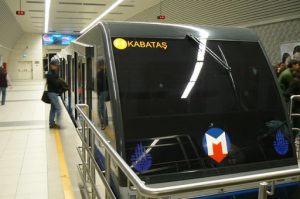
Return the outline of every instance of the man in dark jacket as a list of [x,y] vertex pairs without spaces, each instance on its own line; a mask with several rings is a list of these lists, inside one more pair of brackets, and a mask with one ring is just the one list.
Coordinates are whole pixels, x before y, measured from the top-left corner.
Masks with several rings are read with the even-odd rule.
[[[54,57],[54,58],[51,59],[50,64],[50,69],[47,75],[46,74],[47,82],[48,96],[50,100],[51,104],[51,106],[49,118],[49,128],[59,128],[61,127],[57,124],[58,123],[60,122],[61,112],[61,107],[59,101],[60,88],[59,77],[58,70],[59,72],[59,66],[60,64],[59,59],[58,59]],[[57,122],[55,123],[55,116]]]

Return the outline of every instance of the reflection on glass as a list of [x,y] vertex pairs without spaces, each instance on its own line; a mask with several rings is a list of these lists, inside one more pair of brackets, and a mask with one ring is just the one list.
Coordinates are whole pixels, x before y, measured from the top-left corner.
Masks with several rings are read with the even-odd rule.
[[187,85],[181,97],[183,99],[187,98],[188,97],[196,82],[198,78],[200,73],[203,66],[203,63],[205,55],[206,41],[208,40],[204,39],[200,39],[199,47],[198,52],[196,66],[195,64],[194,70],[190,79],[190,80]]
[[[204,177],[250,171],[294,164],[293,153],[291,142],[287,139],[291,133],[285,124],[279,129],[289,142],[289,151],[284,155],[278,154],[274,148],[274,140],[277,147],[286,143],[276,140],[276,131],[267,127],[265,122],[276,121],[283,123],[286,119],[280,96],[275,81],[262,50],[258,42],[224,41],[208,40],[204,43],[212,52],[204,51],[204,45],[199,46],[187,39],[172,39],[124,38],[132,41],[167,42],[168,46],[167,50],[156,48],[128,48],[124,50],[113,49],[117,77],[122,115],[123,134],[125,143],[126,160],[131,166],[149,147],[152,162],[151,167],[139,174],[147,181],[155,180],[153,175],[163,174],[167,178],[169,174],[173,176],[193,171],[193,176]],[[208,156],[203,149],[202,138],[210,127],[224,129],[230,138],[231,148],[227,157],[221,163],[217,163]],[[231,69],[239,99],[247,109],[240,106],[234,93],[231,78],[227,70]],[[180,100],[184,90],[189,94],[188,100]],[[161,139],[153,148],[151,145],[155,139]]]

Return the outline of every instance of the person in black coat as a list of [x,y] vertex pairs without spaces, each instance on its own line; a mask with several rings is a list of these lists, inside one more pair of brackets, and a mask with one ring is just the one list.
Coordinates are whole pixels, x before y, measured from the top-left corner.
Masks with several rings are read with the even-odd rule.
[[[61,112],[61,108],[58,96],[59,97],[61,89],[58,71],[59,71],[59,67],[60,63],[59,59],[58,59],[54,57],[54,58],[51,59],[50,64],[50,69],[46,76],[47,80],[48,97],[49,97],[51,104],[51,106],[49,118],[49,128],[60,128],[60,125],[57,124],[60,123]],[[55,123],[55,119],[56,117],[56,121]]]

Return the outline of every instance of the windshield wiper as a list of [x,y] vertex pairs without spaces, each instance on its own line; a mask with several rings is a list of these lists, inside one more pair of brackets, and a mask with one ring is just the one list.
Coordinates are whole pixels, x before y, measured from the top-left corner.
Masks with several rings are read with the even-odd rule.
[[[196,37],[192,35],[186,35],[186,37],[194,41],[200,46],[201,45],[205,47],[205,51],[209,54],[226,70],[230,80],[231,84],[235,97],[238,102],[238,103],[244,110],[248,110],[248,109],[241,101],[237,91],[236,84],[232,75],[232,70],[228,63],[226,58],[220,46],[218,44],[218,48],[222,56],[222,58],[221,58],[213,51],[205,45]],[[197,47],[199,48],[201,47]]]

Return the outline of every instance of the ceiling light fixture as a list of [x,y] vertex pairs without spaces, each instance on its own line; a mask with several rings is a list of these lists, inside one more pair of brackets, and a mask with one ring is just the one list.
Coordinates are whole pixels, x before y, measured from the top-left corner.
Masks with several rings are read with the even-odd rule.
[[101,19],[110,12],[121,3],[125,0],[118,0],[113,4],[106,10],[100,15],[92,22],[80,32],[81,34],[88,30],[92,27]]
[[12,49],[6,47],[0,44],[0,48],[2,48],[12,51]]
[[45,22],[44,33],[48,33],[48,29],[49,21],[50,10],[51,0],[45,0]]
[[75,40],[73,41],[72,42],[72,43],[86,47],[94,47],[91,45],[89,45]]

